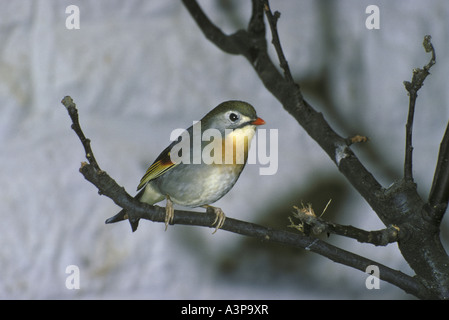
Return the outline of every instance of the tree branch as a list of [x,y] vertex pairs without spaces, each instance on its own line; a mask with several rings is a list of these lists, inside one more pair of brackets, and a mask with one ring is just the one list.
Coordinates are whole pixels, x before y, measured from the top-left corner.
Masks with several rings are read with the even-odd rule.
[[334,234],[354,239],[362,243],[369,243],[378,246],[385,246],[391,243],[399,241],[398,240],[399,227],[391,225],[385,229],[372,231],[363,230],[352,226],[346,226],[326,221],[316,216],[316,215],[311,205],[306,206],[301,207],[303,208],[294,207],[293,217],[299,219],[300,223],[296,224],[290,219],[291,223],[290,227],[292,227],[299,230],[307,235],[310,232],[305,229],[309,229],[313,234],[318,235],[323,233]]
[[437,164],[435,172],[429,197],[429,205],[433,208],[434,212],[434,218],[440,223],[448,206],[449,198],[449,122],[448,122],[445,133],[441,142],[439,152]]
[[198,25],[206,30],[204,34],[206,38],[212,42],[217,43],[218,47],[223,51],[229,54],[241,54],[235,45],[235,39],[239,35],[233,36],[228,36],[223,33],[219,28],[214,26],[207,16],[204,13],[196,2],[197,1],[184,1],[184,3],[189,10]]
[[[212,37],[214,45],[221,48],[225,42],[228,46],[231,42],[234,47],[233,53],[238,53],[248,59],[265,86],[281,103],[286,111],[290,113],[315,141],[320,145],[350,182],[375,210],[383,221],[388,221],[387,210],[384,206],[379,207],[379,198],[382,194],[383,190],[382,186],[364,166],[354,154],[348,145],[346,139],[338,135],[329,125],[321,113],[317,112],[304,100],[297,84],[284,78],[272,62],[267,52],[267,46],[264,32],[254,33],[252,29],[248,31],[240,30],[232,35],[223,38],[223,33],[209,20],[202,19],[198,21],[196,17],[206,16],[195,0],[183,0],[184,4],[204,34],[217,33],[217,35]],[[264,9],[260,0],[253,0],[253,12],[250,25],[263,25],[263,15],[259,12]]]
[[435,50],[431,42],[431,37],[432,36],[428,35],[424,37],[423,45],[426,52],[432,52],[432,57],[428,64],[421,69],[419,68],[413,70],[412,82],[404,81],[404,85],[409,95],[409,108],[408,117],[406,125],[406,146],[404,166],[404,179],[408,181],[413,181],[412,164],[412,156],[413,152],[412,139],[413,124],[416,100],[418,95],[417,93],[422,86],[426,77],[430,74],[429,70],[436,62]]
[[[337,166],[340,171],[373,209],[386,226],[397,225],[399,232],[399,247],[404,257],[417,274],[417,278],[422,279],[435,297],[449,299],[449,258],[442,245],[439,235],[439,224],[426,219],[428,208],[417,192],[411,173],[411,149],[406,150],[408,154],[404,171],[406,178],[394,183],[387,189],[383,188],[373,175],[368,171],[349,147],[350,143],[335,132],[329,125],[321,113],[316,112],[303,97],[298,85],[286,74],[283,54],[279,56],[282,49],[277,41],[273,41],[284,75],[279,72],[268,55],[264,28],[260,27],[256,33],[254,26],[263,26],[263,11],[265,12],[274,39],[278,38],[276,25],[279,15],[272,15],[266,0],[252,0],[253,9],[248,31],[240,30],[226,37],[210,20],[199,20],[195,17],[206,16],[194,0],[182,0],[204,34],[216,45],[220,48],[225,44],[234,46],[232,53],[246,57],[266,88],[280,101],[285,110],[291,114],[297,121],[328,155]],[[435,56],[430,41],[424,41],[426,51],[432,51],[433,55],[431,62],[423,71],[416,74],[415,78],[424,76],[434,61]],[[405,85],[414,95],[419,88]],[[218,37],[210,37],[210,32],[217,33]],[[406,144],[411,147],[411,140]],[[419,84],[418,80],[411,83]]]
[[272,43],[277,53],[279,59],[280,65],[284,72],[284,78],[289,82],[294,83],[288,63],[284,55],[281,45],[277,28],[277,23],[279,18],[281,14],[277,11],[273,14],[270,9],[269,2],[265,0],[264,3],[264,10],[269,24],[272,32]]
[[[401,288],[406,292],[419,297],[427,297],[428,293],[425,287],[416,279],[396,270],[392,269],[374,261],[344,250],[320,240],[308,237],[303,234],[274,229],[227,217],[221,229],[227,231],[256,238],[265,241],[273,242],[305,249],[319,254],[339,263],[355,268],[364,272],[369,265],[375,265],[379,267],[380,279],[391,283]],[[105,171],[99,169],[99,165],[96,161],[88,139],[84,136],[78,119],[76,106],[72,99],[67,96],[60,102],[66,107],[73,122],[72,126],[84,147],[90,163],[82,163],[80,170],[84,177],[98,188],[100,194],[109,197],[119,206],[126,210],[131,219],[139,218],[161,223],[165,223],[165,209],[138,201],[128,194],[123,187],[119,186]],[[201,213],[181,210],[175,210],[173,224],[189,225],[194,226],[211,227],[216,217],[214,213],[210,212]]]
[[79,123],[79,119],[78,112],[76,108],[76,104],[75,104],[70,96],[65,96],[61,102],[66,108],[72,120],[72,124],[71,128],[73,129],[80,139],[83,146],[84,147],[87,160],[91,163],[95,170],[100,170],[97,162],[93,154],[90,144],[90,140],[85,137],[82,131]]

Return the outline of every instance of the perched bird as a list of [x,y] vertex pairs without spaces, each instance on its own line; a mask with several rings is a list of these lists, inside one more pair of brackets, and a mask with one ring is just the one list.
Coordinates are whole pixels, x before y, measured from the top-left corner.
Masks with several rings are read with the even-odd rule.
[[[213,223],[216,227],[214,233],[223,226],[226,217],[221,209],[210,205],[226,195],[237,181],[247,161],[249,145],[255,133],[256,126],[265,124],[265,121],[258,117],[254,108],[248,103],[241,101],[227,101],[220,104],[203,117],[199,122],[195,123],[167,147],[156,159],[143,176],[137,188],[140,192],[134,197],[138,200],[152,205],[166,199],[166,213],[165,222],[166,230],[169,223],[173,223],[174,212],[173,203],[189,207],[201,207],[213,209],[217,217]],[[106,220],[106,223],[114,223],[128,218],[127,211],[123,210],[114,216]],[[133,221],[129,220],[133,231],[137,229],[139,220]]]

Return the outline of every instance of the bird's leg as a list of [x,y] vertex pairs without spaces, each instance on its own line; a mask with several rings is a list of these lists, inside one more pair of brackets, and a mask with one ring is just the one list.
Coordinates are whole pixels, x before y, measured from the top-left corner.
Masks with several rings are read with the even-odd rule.
[[166,204],[165,227],[165,231],[167,230],[168,226],[169,223],[173,223],[174,213],[173,203],[168,195],[166,195]]
[[206,208],[207,211],[212,210],[216,215],[216,217],[211,226],[216,225],[216,227],[213,233],[212,234],[216,233],[217,230],[223,227],[226,217],[222,209],[220,208],[208,205],[204,205],[203,208]]

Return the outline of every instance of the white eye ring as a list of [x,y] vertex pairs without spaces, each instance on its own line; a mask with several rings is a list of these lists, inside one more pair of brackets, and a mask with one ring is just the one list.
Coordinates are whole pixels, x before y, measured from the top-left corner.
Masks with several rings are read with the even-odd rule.
[[239,120],[240,117],[238,113],[232,112],[230,113],[229,113],[228,117],[231,122],[237,122],[235,121]]

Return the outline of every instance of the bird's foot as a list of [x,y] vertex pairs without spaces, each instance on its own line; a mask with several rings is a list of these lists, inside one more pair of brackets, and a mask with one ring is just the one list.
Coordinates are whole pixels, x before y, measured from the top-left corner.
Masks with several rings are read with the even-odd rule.
[[166,209],[165,222],[165,232],[167,229],[169,224],[172,223],[173,223],[174,216],[174,212],[173,203],[168,195],[166,197],[166,206],[165,211]]
[[219,228],[220,230],[224,224],[225,220],[226,220],[226,216],[221,208],[215,207],[208,205],[205,206],[203,206],[207,211],[211,210],[216,214],[216,218],[212,224],[213,227],[215,224],[215,229],[213,233],[211,234],[215,234]]

